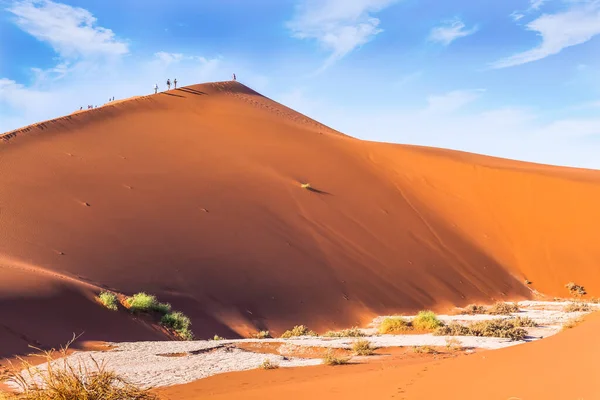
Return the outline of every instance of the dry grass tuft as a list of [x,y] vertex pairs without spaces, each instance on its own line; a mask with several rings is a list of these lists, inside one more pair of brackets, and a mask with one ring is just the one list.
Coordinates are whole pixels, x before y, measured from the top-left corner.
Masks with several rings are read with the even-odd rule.
[[473,304],[471,304],[461,309],[459,309],[459,314],[468,315],[485,314],[487,311],[486,307],[479,305]]
[[318,336],[316,332],[309,330],[306,326],[302,325],[298,325],[293,328],[293,329],[285,331],[281,336],[281,338],[287,338],[303,336]]
[[305,183],[301,184],[301,187],[305,189],[310,189],[312,188],[310,184],[311,183]]
[[438,328],[434,333],[435,335],[446,336],[469,336],[492,337],[508,338],[512,340],[522,340],[526,337],[527,331],[521,326],[535,326],[535,322],[528,318],[508,318],[510,319],[478,321],[465,325],[454,323]]
[[564,323],[562,328],[563,330],[570,329],[574,328],[575,327],[583,322],[583,319],[579,317],[575,317],[577,318],[572,318],[568,320]]
[[327,332],[322,336],[327,337],[362,337],[366,336],[359,328],[355,327],[353,327],[353,328],[341,330],[342,331],[329,331]]
[[399,333],[408,331],[412,329],[411,322],[404,318],[399,316],[395,316],[393,317],[386,317],[381,323],[379,327],[379,333],[385,334],[394,333]]
[[108,309],[113,311],[117,311],[118,309],[118,303],[117,296],[113,293],[105,291],[101,292],[97,298],[98,301]]
[[266,370],[270,370],[277,369],[279,368],[279,364],[276,363],[271,361],[270,359],[265,359],[259,366],[259,368]]
[[453,322],[438,328],[434,333],[434,335],[441,336],[466,336],[470,335],[470,331],[468,327],[457,322]]
[[253,338],[258,339],[263,339],[272,338],[269,331],[263,331],[260,331],[253,335],[252,336]]
[[225,340],[226,339],[215,334],[213,338],[210,340],[217,341]]
[[563,312],[588,312],[591,310],[590,306],[586,303],[575,302],[571,302],[571,303],[567,305],[563,308]]
[[461,341],[457,339],[452,337],[453,338],[446,338],[445,340],[446,344],[446,348],[451,351],[459,351],[463,349],[462,343]]
[[519,308],[517,304],[513,303],[497,302],[487,310],[487,313],[491,315],[508,315],[519,312]]
[[524,317],[518,316],[514,318],[509,319],[515,327],[537,327],[538,325],[539,324],[529,317]]
[[411,322],[413,328],[418,330],[433,331],[444,324],[437,318],[436,314],[432,311],[420,311],[417,315]]
[[415,353],[424,354],[438,354],[437,350],[436,350],[430,346],[413,346],[413,350]]
[[375,348],[371,345],[370,341],[365,339],[359,339],[353,342],[352,349],[355,355],[364,356],[369,356],[374,354],[374,352]]
[[327,365],[333,366],[340,365],[344,365],[349,363],[350,357],[346,357],[336,356],[332,349],[329,349],[323,358],[323,363]]
[[573,282],[569,282],[569,283],[565,285],[565,286],[571,295],[574,296],[579,297],[584,295],[587,294],[584,287]]
[[93,367],[80,363],[74,364],[67,360],[67,348],[74,341],[70,341],[66,347],[60,350],[62,360],[55,361],[54,351],[45,352],[43,356],[46,360],[46,370],[35,367],[23,359],[19,359],[25,371],[20,372],[16,371],[8,372],[8,381],[18,388],[16,393],[0,395],[0,399],[11,400],[159,400],[157,396],[148,389],[141,389],[107,369],[105,364],[97,362],[94,358],[90,357]]

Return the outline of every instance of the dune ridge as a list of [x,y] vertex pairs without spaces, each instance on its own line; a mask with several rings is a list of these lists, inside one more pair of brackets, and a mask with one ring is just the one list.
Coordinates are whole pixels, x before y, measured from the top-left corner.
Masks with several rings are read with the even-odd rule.
[[[234,81],[191,86],[114,103],[3,134],[0,146],[0,307],[8,313],[0,334],[0,356],[23,351],[29,341],[49,346],[64,342],[75,332],[85,332],[84,339],[117,341],[167,338],[162,333],[125,313],[105,310],[92,300],[100,287],[127,294],[145,290],[192,317],[194,333],[204,338],[217,334],[231,338],[266,328],[276,333],[300,323],[317,330],[366,324],[375,316],[426,308],[439,309],[475,302],[532,298],[534,290],[549,295],[567,295],[564,285],[572,280],[585,286],[590,295],[600,294],[600,252],[594,231],[600,222],[600,171],[545,166],[440,149],[370,142],[351,138],[277,103]],[[300,187],[309,182],[311,190]]]

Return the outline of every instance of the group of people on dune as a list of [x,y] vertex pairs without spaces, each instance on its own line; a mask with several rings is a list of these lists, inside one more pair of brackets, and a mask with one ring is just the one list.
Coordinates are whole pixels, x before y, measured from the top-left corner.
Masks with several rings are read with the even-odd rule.
[[[168,78],[166,82],[167,87],[167,91],[171,89],[171,80],[169,79]],[[174,89],[177,89],[177,80],[176,77],[173,81]],[[155,94],[158,93],[158,84],[155,84],[154,87]],[[237,80],[236,75],[237,74],[233,73],[232,78],[233,82]]]

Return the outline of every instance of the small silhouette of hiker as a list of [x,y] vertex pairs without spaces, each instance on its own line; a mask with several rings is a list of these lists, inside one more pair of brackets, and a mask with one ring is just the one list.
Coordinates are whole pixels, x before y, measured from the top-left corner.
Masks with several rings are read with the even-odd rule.
[[158,89],[158,85],[156,84],[154,85],[155,95],[157,93]]
[[80,109],[81,110],[84,108],[81,106]]
[[168,89],[169,91],[170,89],[171,84],[170,80],[171,79],[167,79],[167,83],[166,81]]
[[236,81],[236,75],[234,72],[232,77],[233,79],[233,81]]
[[177,87],[177,79],[175,78],[173,82],[174,86],[174,89],[178,88]]

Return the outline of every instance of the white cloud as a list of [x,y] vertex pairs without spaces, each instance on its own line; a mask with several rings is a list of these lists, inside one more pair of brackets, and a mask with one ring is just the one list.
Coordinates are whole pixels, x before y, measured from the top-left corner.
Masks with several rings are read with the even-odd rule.
[[96,18],[88,11],[84,9],[54,2],[47,0],[20,0],[7,9],[15,16],[15,23],[23,30],[41,41],[46,42],[62,57],[68,59],[101,55],[117,56],[128,53],[128,47],[126,43],[119,40],[111,30],[96,25]]
[[372,15],[387,7],[398,0],[301,0],[296,9],[296,14],[288,24],[293,36],[300,39],[314,39],[325,49],[331,53],[321,70],[323,70],[358,47],[365,44],[382,31],[379,27],[380,20]]
[[429,40],[440,43],[444,45],[448,45],[457,39],[468,36],[478,31],[477,25],[469,29],[465,29],[466,25],[459,19],[453,19],[453,20],[446,22],[440,26],[436,27],[432,29],[429,36]]
[[560,53],[563,49],[585,43],[600,33],[600,1],[594,0],[585,2],[583,5],[577,4],[568,10],[554,14],[545,14],[526,25],[527,30],[536,32],[542,39],[542,43],[533,49],[519,53],[491,64],[492,68],[504,68],[523,64],[535,61]]
[[525,15],[520,12],[516,11],[514,11],[514,12],[510,14],[511,18],[515,21],[518,21],[525,17]]
[[479,98],[484,89],[477,89],[475,90],[458,90],[439,95],[432,95],[427,98],[427,107],[423,112],[436,114],[443,113],[450,113],[456,111]]
[[539,10],[542,5],[547,1],[545,0],[530,0],[530,9],[533,10]]

